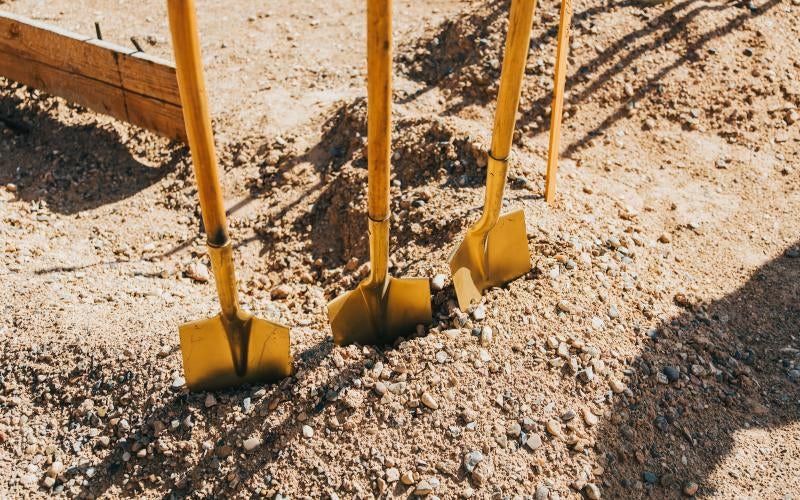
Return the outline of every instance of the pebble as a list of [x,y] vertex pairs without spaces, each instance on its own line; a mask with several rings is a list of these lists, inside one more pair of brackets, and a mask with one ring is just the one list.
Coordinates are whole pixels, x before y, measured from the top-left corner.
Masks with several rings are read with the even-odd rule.
[[175,389],[179,389],[183,387],[186,383],[185,378],[182,376],[178,376],[173,379],[172,384],[172,388]]
[[531,450],[535,450],[541,447],[542,443],[542,438],[537,434],[533,434],[525,441],[525,445]]
[[304,437],[309,438],[313,437],[314,433],[314,432],[313,428],[308,425],[303,425],[302,428],[302,432]]
[[666,233],[663,233],[659,236],[658,241],[665,244],[671,242],[671,236],[670,234],[665,232]]
[[466,454],[464,458],[464,466],[467,471],[471,473],[479,463],[480,463],[484,460],[484,456],[482,452],[477,450]]
[[200,283],[204,283],[208,282],[210,278],[210,274],[207,266],[200,262],[191,262],[188,266],[185,272],[188,277],[193,280]]
[[398,469],[393,467],[391,468],[386,469],[385,474],[386,480],[388,483],[392,483],[397,482],[400,478],[400,474]]
[[211,393],[208,393],[205,399],[205,400],[204,404],[206,408],[210,408],[216,405],[217,403],[215,396]]
[[645,482],[649,484],[655,484],[658,482],[658,478],[656,474],[650,471],[645,471],[642,473],[642,477]]
[[36,484],[37,482],[37,476],[36,476],[32,474],[24,474],[20,479],[20,483],[24,486],[32,486]]
[[56,460],[51,464],[46,473],[48,477],[55,478],[59,476],[63,472],[64,468],[63,462]]
[[377,395],[382,396],[386,393],[388,389],[385,383],[381,381],[377,381],[379,382],[376,382],[373,388],[374,391]]
[[286,284],[281,284],[271,289],[270,295],[273,300],[284,299],[288,297],[292,291],[290,286]]
[[469,408],[468,408],[464,410],[463,411],[461,415],[465,423],[471,423],[476,421],[478,417],[478,412],[473,409]]
[[582,409],[582,415],[583,419],[588,426],[595,426],[599,422],[599,418],[592,412],[590,408],[586,407]]
[[482,346],[486,347],[491,344],[493,337],[493,331],[491,327],[487,325],[481,329],[481,333],[480,342]]
[[256,437],[252,437],[247,439],[243,442],[243,448],[247,451],[251,451],[255,449],[261,445],[262,443],[261,439]]
[[506,432],[507,435],[514,438],[518,437],[521,433],[521,427],[519,423],[517,422],[513,422],[507,427]]
[[423,480],[418,483],[414,491],[414,494],[420,496],[427,496],[433,491],[433,487],[431,485],[428,481]]
[[437,274],[432,278],[431,283],[431,288],[436,291],[442,290],[444,288],[446,279],[446,275],[442,274]]
[[485,309],[483,305],[478,305],[474,310],[472,314],[474,319],[477,321],[480,321],[486,318],[486,313]]
[[554,436],[559,437],[561,434],[561,427],[559,422],[555,420],[549,420],[546,424],[546,429],[548,433]]
[[52,477],[47,476],[49,477],[45,477],[43,481],[43,485],[47,488],[52,488],[55,484],[56,480]]
[[600,330],[604,328],[604,322],[600,317],[594,316],[593,316],[591,320],[591,324],[594,329],[596,330]]
[[421,395],[420,400],[424,405],[430,409],[434,410],[438,409],[439,405],[437,401],[433,397],[430,393],[425,392]]
[[535,495],[535,500],[547,500],[550,494],[550,491],[548,487],[544,485],[540,485],[536,488]]
[[618,394],[622,393],[625,389],[626,388],[625,384],[620,381],[616,379],[611,379],[609,383],[609,387],[614,393]]
[[684,494],[688,496],[694,496],[697,492],[699,488],[699,484],[692,481],[685,481],[682,489]]
[[674,382],[680,380],[680,371],[678,367],[670,366],[665,366],[662,371],[667,378],[669,382]]
[[591,383],[594,379],[594,372],[593,367],[589,366],[582,370],[578,374],[580,380],[585,383]]
[[602,494],[598,486],[592,483],[588,483],[584,488],[584,491],[587,497],[591,500],[597,500],[601,499]]
[[411,485],[414,484],[414,476],[412,471],[406,471],[401,475],[400,480],[403,484],[407,485]]

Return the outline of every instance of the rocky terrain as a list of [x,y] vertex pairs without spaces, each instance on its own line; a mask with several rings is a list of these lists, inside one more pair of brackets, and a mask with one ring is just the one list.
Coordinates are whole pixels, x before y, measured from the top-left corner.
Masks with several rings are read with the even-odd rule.
[[[188,150],[178,144],[0,78],[0,498],[76,497],[457,498],[792,498],[800,489],[800,17],[798,0],[730,2],[675,0],[659,5],[594,0],[575,4],[557,200],[548,207],[542,197],[559,3],[543,0],[537,8],[506,199],[507,209],[524,208],[533,262],[528,275],[487,293],[480,307],[459,311],[445,261],[468,225],[479,217],[509,2],[446,0],[396,3],[392,210],[392,274],[430,277],[435,322],[391,346],[333,346],[324,305],[368,273],[366,238],[366,129],[363,1],[335,0],[322,5],[197,2],[203,52],[243,300],[255,314],[291,324],[295,374],[278,384],[194,394],[184,386],[177,330],[180,323],[213,315],[218,307],[208,266]],[[0,8],[88,34],[98,20],[107,39],[121,44],[136,35],[149,53],[171,58],[164,2],[145,0],[123,17],[117,1],[0,1]]]

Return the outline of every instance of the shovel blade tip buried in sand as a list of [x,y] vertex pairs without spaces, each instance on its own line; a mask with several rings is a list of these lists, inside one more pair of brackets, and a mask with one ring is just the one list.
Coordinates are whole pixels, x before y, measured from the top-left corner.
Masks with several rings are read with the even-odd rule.
[[192,390],[213,390],[245,384],[272,382],[292,374],[292,364],[290,354],[290,336],[288,327],[252,316],[233,328],[240,328],[240,338],[244,345],[241,352],[244,358],[238,370],[236,356],[232,347],[231,335],[227,330],[220,314],[207,319],[185,323],[179,327],[181,349],[183,357],[184,372],[188,387]]
[[335,344],[344,345],[353,343],[379,345],[391,344],[398,337],[413,333],[418,325],[431,323],[432,318],[429,279],[415,278],[398,279],[389,277],[385,287],[375,286],[363,281],[355,290],[344,293],[329,303],[327,308]]
[[459,306],[463,310],[468,309],[471,304],[480,300],[483,291],[494,286],[500,286],[528,272],[531,268],[524,214],[524,210],[517,210],[500,216],[496,224],[488,232],[468,230],[463,242],[451,255],[449,262]]

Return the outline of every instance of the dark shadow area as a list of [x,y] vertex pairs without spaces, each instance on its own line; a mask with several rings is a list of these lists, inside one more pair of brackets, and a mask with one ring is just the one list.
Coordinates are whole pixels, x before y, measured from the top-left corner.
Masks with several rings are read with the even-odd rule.
[[[294,443],[304,438],[301,426],[308,425],[320,433],[332,428],[330,420],[336,417],[339,427],[351,432],[360,423],[351,420],[354,403],[347,398],[347,390],[360,384],[363,367],[370,369],[379,361],[385,361],[384,352],[377,348],[367,359],[332,367],[323,379],[311,372],[329,357],[333,345],[330,339],[295,355],[295,375],[278,383],[263,386],[260,397],[255,397],[250,387],[215,392],[218,404],[210,408],[205,406],[206,393],[190,393],[183,389],[165,397],[163,403],[131,418],[133,426],[132,437],[118,443],[102,462],[93,466],[96,473],[80,491],[79,498],[95,498],[109,493],[109,489],[117,486],[125,497],[135,497],[142,492],[144,480],[150,488],[156,485],[166,491],[164,498],[181,498],[199,495],[209,498],[223,498],[235,492],[238,498],[270,498],[281,490],[270,487],[271,475],[270,464],[294,451]],[[191,435],[199,429],[217,437],[198,450],[198,440]],[[242,486],[255,475],[261,475],[267,484],[265,489],[256,490]],[[326,483],[324,472],[307,480],[323,489],[342,486]],[[252,437],[260,438],[261,444],[251,453],[243,449],[242,441]],[[311,458],[327,466],[336,467],[337,456]],[[165,423],[168,428],[156,433],[153,426],[156,421]],[[136,457],[136,451],[142,448],[149,450],[147,459]],[[250,397],[250,409],[245,412],[241,410],[243,399]],[[310,386],[315,388],[309,392],[300,392],[295,389]],[[77,469],[67,472],[67,476],[86,472]],[[181,422],[176,428],[169,429],[172,421]],[[170,451],[154,451],[160,446]],[[115,390],[124,391],[124,383]],[[368,398],[376,397],[370,390]],[[170,443],[166,447],[158,441]],[[373,414],[367,418],[379,418]]]
[[61,103],[57,99],[5,80],[0,87],[0,123],[6,126],[0,132],[3,138],[0,148],[0,184],[13,183],[17,185],[17,195],[20,199],[33,202],[43,200],[52,211],[71,214],[91,209],[127,198],[156,183],[175,168],[189,151],[175,143],[164,149],[167,142],[162,139],[155,140],[153,134],[137,129],[128,144],[123,144],[118,133],[93,123],[69,125],[58,119],[58,114],[68,109],[83,109],[76,106]]
[[[757,428],[772,430],[794,423],[800,418],[800,258],[790,258],[788,252],[757,270],[743,287],[720,299],[707,303],[677,294],[675,300],[687,311],[642,334],[641,355],[631,363],[624,393],[617,395],[598,432],[598,448],[607,461],[604,497],[623,498],[650,496],[657,498],[679,498],[685,480],[699,484],[699,495],[713,495],[716,489],[706,478],[734,449],[734,432]],[[773,448],[769,456],[777,468],[788,449]]]

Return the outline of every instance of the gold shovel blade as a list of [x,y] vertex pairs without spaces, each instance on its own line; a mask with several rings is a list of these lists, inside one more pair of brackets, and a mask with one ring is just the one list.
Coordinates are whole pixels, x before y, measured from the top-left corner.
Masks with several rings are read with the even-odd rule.
[[414,332],[418,324],[429,324],[432,318],[429,280],[419,278],[398,279],[390,277],[385,287],[363,282],[354,290],[344,293],[328,304],[328,314],[335,343],[342,345],[357,343],[364,345],[390,345],[396,338]]
[[479,302],[483,291],[489,288],[502,285],[528,272],[531,268],[524,214],[523,210],[517,210],[501,216],[493,228],[487,233],[468,231],[463,242],[451,255],[449,262],[459,306],[463,310],[467,310],[473,302]]
[[[272,382],[292,374],[289,328],[279,324],[251,316],[245,321],[229,325],[236,332],[227,332],[221,316],[218,315],[212,318],[186,323],[179,327],[180,339],[186,383],[191,390],[213,390],[237,386],[247,383]],[[242,370],[237,370],[234,354],[236,349],[244,355],[245,362]],[[231,346],[230,338],[244,339],[244,346]]]

